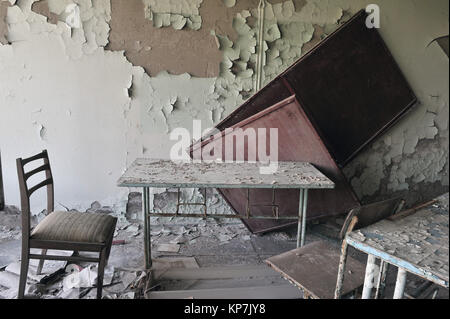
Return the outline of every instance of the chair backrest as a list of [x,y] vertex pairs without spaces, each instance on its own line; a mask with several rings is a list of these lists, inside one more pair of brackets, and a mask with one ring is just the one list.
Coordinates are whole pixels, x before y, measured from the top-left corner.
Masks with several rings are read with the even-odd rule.
[[346,234],[350,232],[361,228],[366,227],[397,213],[400,209],[401,210],[405,202],[401,198],[392,199],[371,204],[355,208],[351,210],[347,216],[343,226],[341,230],[340,235],[341,239],[344,239]]
[[[23,238],[28,238],[30,235],[30,198],[32,194],[42,187],[47,187],[47,213],[54,211],[54,190],[53,179],[48,154],[46,149],[40,153],[26,159],[18,158],[16,161],[18,176],[21,199],[22,221],[22,234]],[[45,180],[36,184],[32,187],[28,187],[27,181],[33,176],[41,172],[45,172]],[[42,165],[25,173],[25,165],[38,160],[43,160],[43,165]]]

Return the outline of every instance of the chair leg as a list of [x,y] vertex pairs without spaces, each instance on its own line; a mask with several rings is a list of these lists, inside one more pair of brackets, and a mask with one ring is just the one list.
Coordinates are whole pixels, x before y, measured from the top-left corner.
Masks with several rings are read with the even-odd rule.
[[345,278],[345,274],[346,264],[348,252],[348,245],[345,239],[344,238],[341,248],[341,253],[339,266],[338,270],[338,274],[336,287],[335,292],[335,299],[340,299],[342,295],[343,283]]
[[[36,275],[41,275],[45,260],[44,259],[41,259],[40,261],[39,259],[39,263],[36,271]],[[48,250],[46,249],[42,249],[41,255],[42,254],[44,256],[46,255]]]
[[98,268],[97,285],[97,299],[101,299],[102,297],[104,273],[104,269],[106,265],[107,257],[106,259],[107,253],[107,248],[103,248],[101,252],[100,253],[100,260]]
[[19,285],[18,295],[18,299],[23,299],[25,294],[25,290],[27,281],[28,270],[29,266],[29,253],[28,249],[22,251],[21,263],[21,267]]

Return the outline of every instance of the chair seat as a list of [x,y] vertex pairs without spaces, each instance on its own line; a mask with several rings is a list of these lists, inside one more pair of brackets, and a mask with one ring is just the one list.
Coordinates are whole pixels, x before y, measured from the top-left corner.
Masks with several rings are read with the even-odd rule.
[[[269,258],[266,261],[273,269],[279,272],[286,278],[302,289],[309,293],[313,298],[324,299],[333,299],[337,280],[340,257],[340,250],[323,241],[318,241],[280,255]],[[356,260],[348,255],[343,288],[343,295],[349,293],[363,285],[365,273],[365,265]]]
[[37,240],[56,241],[71,242],[88,243],[97,243],[102,244],[107,242],[111,237],[114,231],[116,218],[105,214],[95,213],[65,212],[55,211],[44,218],[33,231],[31,234],[31,239]]

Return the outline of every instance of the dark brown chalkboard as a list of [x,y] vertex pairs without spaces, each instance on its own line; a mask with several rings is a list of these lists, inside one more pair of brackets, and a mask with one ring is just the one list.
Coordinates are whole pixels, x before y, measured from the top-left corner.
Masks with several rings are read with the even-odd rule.
[[[283,159],[292,161],[307,160],[315,165],[315,158],[326,155],[330,157],[329,165],[335,165],[334,171],[337,172],[362,151],[365,147],[395,124],[416,103],[417,99],[377,30],[366,28],[366,11],[360,11],[346,23],[330,35],[283,73],[276,78],[247,101],[216,127],[222,131],[229,127],[240,126],[250,118],[259,117],[276,104],[294,95],[299,108],[306,115],[302,122],[311,122],[311,134],[318,138],[317,144],[301,149],[305,142],[299,134],[297,139],[288,139],[279,141]],[[311,198],[309,218],[343,213],[348,208],[359,203],[357,198],[351,197],[345,200],[346,205],[339,204],[324,193],[324,197],[320,199]],[[257,233],[273,230],[285,226],[285,223],[274,220],[263,220],[256,223],[244,221],[251,231]],[[234,191],[219,190],[238,215],[243,213],[244,197]],[[281,124],[277,118],[264,118],[266,128],[289,126],[291,132],[301,132],[301,121],[293,122],[287,119]],[[294,194],[280,192],[279,198],[287,204],[282,213],[288,215],[294,214],[296,202]],[[348,194],[355,194],[347,181],[342,180],[341,184]],[[277,113],[280,118],[286,113],[281,111]],[[320,150],[320,144],[324,145],[327,150]],[[199,143],[192,145],[191,150],[200,145]],[[261,191],[260,201],[264,198]]]

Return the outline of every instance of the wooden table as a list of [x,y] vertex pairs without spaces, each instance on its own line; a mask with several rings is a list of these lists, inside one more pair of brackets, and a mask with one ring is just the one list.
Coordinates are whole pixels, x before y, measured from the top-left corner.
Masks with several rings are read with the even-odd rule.
[[[312,165],[308,163],[294,162],[279,162],[277,172],[273,174],[261,174],[260,167],[264,167],[268,164],[236,162],[230,163],[217,162],[207,163],[178,162],[163,160],[137,159],[118,181],[118,187],[139,187],[143,189],[144,240],[146,269],[151,269],[151,257],[150,217],[156,216],[161,217],[207,218],[284,219],[298,220],[297,246],[303,246],[305,239],[306,213],[309,189],[333,189],[335,184]],[[299,189],[300,195],[298,215],[294,217],[287,217],[279,216],[276,205],[272,206],[273,216],[255,216],[251,214],[250,196],[249,195],[250,189],[277,189]],[[247,215],[243,217],[229,214],[208,214],[206,202],[206,188],[214,188],[247,189]],[[150,198],[150,188],[167,188],[178,189],[178,199],[176,213],[156,213],[151,211]],[[181,203],[180,198],[180,188],[199,188],[204,190],[202,203]],[[186,205],[203,206],[203,214],[188,214],[179,212],[179,208]]]
[[394,295],[394,300],[403,298],[407,272],[414,274],[443,287],[449,288],[449,218],[448,211],[444,212],[442,210],[430,207],[420,210],[414,214],[395,221],[385,220],[346,235],[347,243],[355,248],[368,254],[368,259],[362,299],[369,299],[373,288],[376,267],[375,262],[378,257],[383,262],[399,267]]

